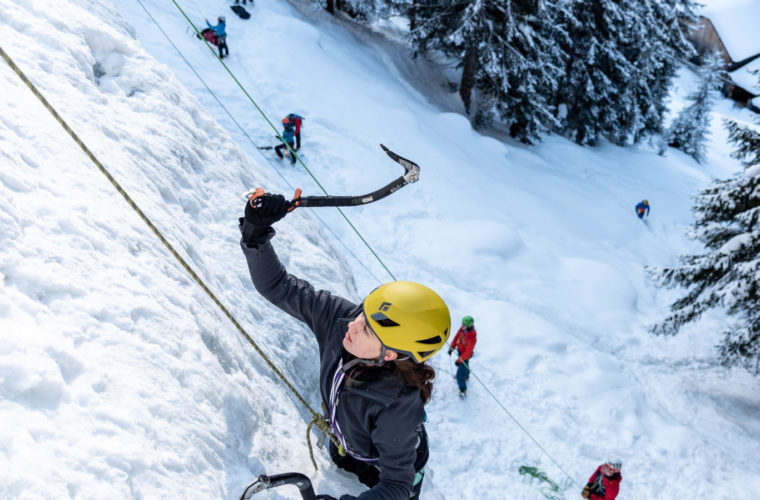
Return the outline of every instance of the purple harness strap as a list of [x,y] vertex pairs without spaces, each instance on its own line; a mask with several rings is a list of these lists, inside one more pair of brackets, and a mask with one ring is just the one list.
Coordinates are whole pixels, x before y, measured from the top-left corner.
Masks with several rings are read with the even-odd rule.
[[379,458],[368,457],[349,447],[341,430],[336,418],[337,407],[339,400],[338,395],[343,384],[347,376],[343,371],[343,360],[340,359],[334,375],[330,393],[329,410],[330,424],[333,432],[340,442],[344,450],[353,458],[363,462],[374,463],[379,461]]

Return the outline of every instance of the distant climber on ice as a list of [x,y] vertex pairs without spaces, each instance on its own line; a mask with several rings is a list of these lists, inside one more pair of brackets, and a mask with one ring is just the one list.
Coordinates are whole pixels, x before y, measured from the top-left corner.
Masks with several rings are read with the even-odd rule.
[[645,199],[639,203],[635,206],[635,210],[637,215],[640,219],[643,219],[645,215],[648,216],[650,208],[648,200]]
[[456,378],[460,392],[460,398],[465,399],[467,392],[467,383],[470,373],[470,362],[477,339],[477,334],[474,325],[474,319],[469,315],[462,318],[462,325],[455,336],[448,353],[450,356],[455,349],[458,353],[458,357],[455,363],[457,367]]
[[285,142],[275,147],[275,152],[280,159],[284,159],[284,156],[289,156],[291,164],[296,164],[296,157],[293,151],[295,151],[294,133],[295,127],[294,123],[286,116],[282,121],[283,127],[282,138]]
[[296,113],[291,113],[286,116],[286,119],[294,126],[295,146],[294,150],[297,151],[301,148],[301,141],[300,130],[301,130],[304,118]]
[[[209,29],[213,30],[216,34],[216,44],[219,50],[219,55],[220,59],[224,59],[225,55],[229,56],[229,50],[226,43],[226,21],[224,16],[219,16],[217,20],[218,24],[216,25],[211,25],[207,19],[206,23]],[[223,54],[223,49],[227,53]]]

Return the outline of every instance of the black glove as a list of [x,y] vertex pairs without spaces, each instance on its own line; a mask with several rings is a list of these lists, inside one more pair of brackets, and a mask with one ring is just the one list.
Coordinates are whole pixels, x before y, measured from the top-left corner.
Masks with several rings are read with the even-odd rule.
[[459,366],[462,362],[459,358],[455,363],[456,366]]
[[329,495],[317,495],[316,499],[319,500],[337,500],[336,498]]
[[266,242],[274,235],[271,225],[283,218],[294,206],[290,201],[286,200],[284,196],[280,194],[258,192],[259,187],[256,193],[247,201],[245,207],[244,218],[240,218],[240,226],[243,237],[243,242],[250,247],[256,246]]
[[453,350],[453,348],[449,348],[448,351],[448,355],[450,356],[452,354]]
[[285,199],[284,195],[271,193],[265,193],[257,197],[255,194],[246,202],[245,209],[245,222],[253,225],[257,227],[269,227],[276,222],[283,218],[292,208],[291,202]]

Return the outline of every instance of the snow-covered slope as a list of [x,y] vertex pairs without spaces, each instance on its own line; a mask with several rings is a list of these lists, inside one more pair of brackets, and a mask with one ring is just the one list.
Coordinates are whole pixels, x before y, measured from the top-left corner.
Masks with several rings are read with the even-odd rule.
[[[757,380],[717,366],[713,348],[727,319],[715,313],[674,339],[652,338],[646,330],[678,292],[661,292],[647,283],[641,266],[673,263],[679,254],[699,248],[682,236],[690,217],[690,195],[714,177],[736,172],[718,117],[751,118],[722,101],[716,109],[711,147],[704,167],[674,150],[662,158],[645,148],[582,148],[554,136],[532,149],[477,134],[463,116],[438,109],[424,97],[425,81],[414,81],[401,49],[369,47],[319,11],[299,11],[286,2],[259,0],[249,21],[235,19],[223,0],[178,2],[195,22],[227,14],[231,71],[275,124],[288,111],[306,115],[303,155],[312,172],[331,194],[368,192],[400,174],[376,146],[380,141],[422,165],[422,180],[381,202],[346,212],[397,278],[424,281],[446,297],[455,320],[473,314],[480,337],[472,369],[485,386],[473,382],[468,401],[458,401],[449,358],[439,355],[436,392],[428,410],[432,452],[422,498],[538,498],[541,492],[516,472],[521,464],[537,465],[559,483],[568,480],[496,403],[491,393],[580,484],[610,450],[625,458],[620,499],[656,498],[665,490],[671,498],[751,498],[760,488]],[[320,493],[360,492],[363,488],[318,453],[319,473],[313,473],[303,435],[308,416],[230,323],[5,63],[0,64],[0,199],[6,208],[0,215],[0,471],[0,497],[157,498],[171,494],[191,498],[234,498],[256,474],[297,470],[311,475]],[[309,332],[261,299],[250,285],[238,244],[237,218],[242,214],[242,192],[254,185],[285,193],[293,184],[319,195],[310,176],[255,148],[274,143],[273,132],[212,54],[196,38],[172,2],[141,2],[0,0],[1,44],[156,225],[313,405],[318,408],[316,349]],[[290,271],[356,301],[389,276],[338,214],[298,210],[279,223],[275,246]],[[633,216],[633,205],[645,197],[653,204],[648,228]],[[206,85],[234,116],[241,129],[224,113]],[[684,96],[692,82],[684,75],[677,93]],[[271,498],[296,498],[293,491],[281,490]],[[204,80],[200,82],[174,47]]]
[[[0,149],[3,205],[0,260],[3,339],[0,358],[2,378],[2,474],[0,498],[62,497],[101,498],[117,495],[135,498],[159,498],[171,493],[190,498],[228,497],[248,478],[247,456],[278,458],[279,463],[307,470],[311,465],[303,447],[303,414],[247,344],[101,174],[4,62],[1,68],[3,107]],[[295,325],[255,296],[244,272],[236,221],[246,186],[271,183],[272,173],[250,161],[169,70],[143,51],[123,17],[108,3],[62,3],[48,13],[49,6],[2,4],[4,47],[195,270],[302,388],[314,389],[308,374],[290,367],[307,364],[316,351],[301,332],[293,333]],[[355,296],[347,270],[325,242],[316,247],[305,236],[321,240],[299,212],[283,225],[292,228],[281,238],[302,251],[301,267],[312,267],[321,280],[342,293]]]

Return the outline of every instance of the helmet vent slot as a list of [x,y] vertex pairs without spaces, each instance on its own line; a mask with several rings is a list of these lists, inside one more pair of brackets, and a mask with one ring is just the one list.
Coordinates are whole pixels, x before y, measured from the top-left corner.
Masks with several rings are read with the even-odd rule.
[[441,336],[436,336],[426,339],[422,340],[418,340],[417,342],[423,344],[436,344],[441,343],[442,339]]
[[371,315],[371,318],[375,321],[381,326],[386,327],[391,327],[400,326],[399,324],[387,317],[384,313],[380,312],[376,312]]

